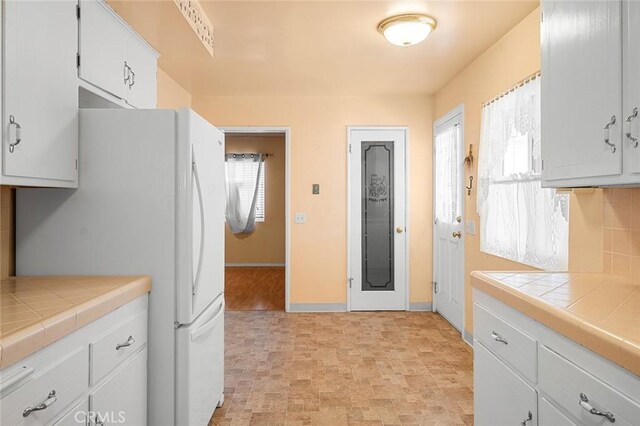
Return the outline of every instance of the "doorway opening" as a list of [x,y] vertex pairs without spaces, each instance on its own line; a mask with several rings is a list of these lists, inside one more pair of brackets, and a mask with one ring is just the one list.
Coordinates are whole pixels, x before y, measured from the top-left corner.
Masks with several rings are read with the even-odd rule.
[[[240,311],[289,310],[289,137],[289,128],[248,128],[225,128],[225,162],[228,192],[235,194],[228,202],[238,210],[240,205],[245,212],[251,212],[252,219],[246,229],[239,229],[237,223],[228,219],[225,229],[225,300],[228,311]],[[239,211],[235,210],[230,213],[232,217]]]
[[464,300],[465,296],[464,283],[464,244],[465,238],[463,226],[464,216],[464,112],[463,105],[459,105],[434,123],[433,134],[433,283],[433,310],[441,315],[461,333],[464,325]]

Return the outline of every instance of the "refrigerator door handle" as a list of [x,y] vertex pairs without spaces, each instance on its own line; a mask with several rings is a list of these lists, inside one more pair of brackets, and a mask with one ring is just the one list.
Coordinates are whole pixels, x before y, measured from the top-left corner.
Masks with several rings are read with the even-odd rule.
[[192,152],[192,170],[196,186],[199,202],[200,214],[201,228],[200,226],[201,233],[200,244],[198,258],[197,269],[193,278],[192,289],[192,295],[195,296],[197,292],[201,270],[204,246],[205,232],[205,218],[203,200],[198,170],[194,152]]
[[195,330],[191,333],[191,341],[198,339],[202,335],[209,331],[216,323],[221,315],[223,315],[224,311],[225,304],[224,297],[220,304],[218,311],[212,318],[199,328]]

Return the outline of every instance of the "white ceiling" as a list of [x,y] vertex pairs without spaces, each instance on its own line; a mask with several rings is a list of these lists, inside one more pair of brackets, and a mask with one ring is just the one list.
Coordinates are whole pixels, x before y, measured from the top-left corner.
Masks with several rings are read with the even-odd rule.
[[[433,94],[485,50],[538,6],[537,1],[444,1],[422,2],[386,1],[267,1],[201,1],[202,5],[214,27],[214,58],[210,57],[183,20],[172,0],[158,1],[115,0],[108,2],[161,53],[160,66],[195,96],[220,95],[228,96],[315,95],[418,95]],[[438,22],[438,27],[424,43],[406,48],[390,45],[376,30],[377,23],[391,14],[421,12],[431,14]]]

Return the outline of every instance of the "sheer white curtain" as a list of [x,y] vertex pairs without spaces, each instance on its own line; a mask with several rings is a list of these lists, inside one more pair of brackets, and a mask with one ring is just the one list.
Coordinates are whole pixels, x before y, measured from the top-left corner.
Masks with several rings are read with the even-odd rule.
[[569,204],[568,195],[557,194],[555,189],[541,188],[540,112],[540,76],[483,107],[478,173],[477,208],[480,219],[480,243],[482,251],[522,263],[548,270],[565,270],[568,266],[568,230]]
[[446,127],[435,135],[435,153],[436,157],[435,166],[435,179],[436,185],[435,189],[436,193],[435,217],[438,222],[451,224],[456,223],[456,218],[460,215],[459,196],[458,192],[460,188],[459,175],[459,170],[460,166],[458,158],[459,138],[459,126],[455,124]]
[[226,214],[226,220],[233,234],[250,233],[254,232],[255,228],[256,203],[258,198],[259,184],[263,166],[263,158],[262,154],[226,154],[226,195],[227,199]]

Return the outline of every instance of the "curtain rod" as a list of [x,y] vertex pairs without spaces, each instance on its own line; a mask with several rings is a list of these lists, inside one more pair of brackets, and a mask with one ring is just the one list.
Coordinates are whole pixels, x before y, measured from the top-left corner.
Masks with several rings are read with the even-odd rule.
[[[234,158],[237,156],[241,157],[248,156],[252,156],[250,157],[260,153],[227,153],[224,155],[229,156],[233,156]],[[275,155],[271,153],[262,153],[261,155],[266,158],[267,157],[272,157]]]
[[531,74],[518,82],[507,90],[501,93],[495,97],[489,100],[482,103],[483,108],[487,106],[505,96],[522,86],[531,81],[532,81],[541,76],[541,71],[536,71],[535,73]]

